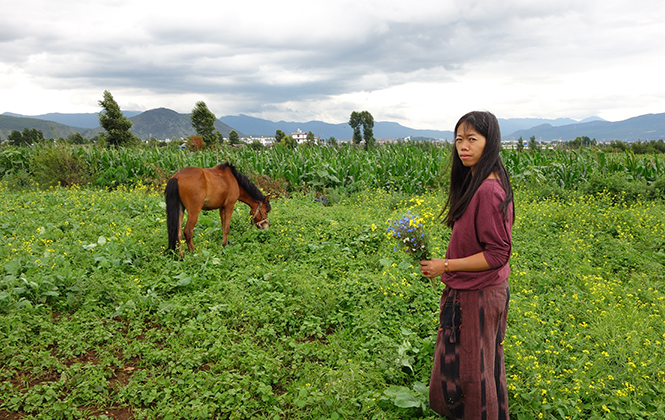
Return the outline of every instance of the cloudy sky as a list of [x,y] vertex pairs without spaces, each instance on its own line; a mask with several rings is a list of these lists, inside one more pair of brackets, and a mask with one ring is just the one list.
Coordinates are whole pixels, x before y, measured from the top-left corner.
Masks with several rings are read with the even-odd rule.
[[490,110],[501,118],[584,118],[597,115],[613,122],[643,114],[665,112],[665,2],[661,0],[408,0],[309,0],[189,1],[153,0],[2,0],[0,19],[0,111],[34,115],[51,112],[98,112],[103,90],[109,90],[123,110],[147,110],[163,106],[187,114],[200,99],[218,116],[244,114],[276,121],[321,121],[336,123],[347,121],[352,110],[368,110],[377,121],[394,121],[413,128],[451,130],[456,120],[468,110]]

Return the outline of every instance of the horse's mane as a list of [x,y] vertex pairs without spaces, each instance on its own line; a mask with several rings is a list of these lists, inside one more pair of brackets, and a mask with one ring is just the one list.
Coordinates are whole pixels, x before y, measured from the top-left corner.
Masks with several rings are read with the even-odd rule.
[[[247,176],[239,172],[235,167],[235,166],[227,162],[218,165],[220,170],[225,170],[223,169],[229,168],[236,179],[239,185],[253,198],[258,201],[262,201],[266,198],[259,188],[251,182]],[[268,211],[270,211],[270,204],[268,201]]]

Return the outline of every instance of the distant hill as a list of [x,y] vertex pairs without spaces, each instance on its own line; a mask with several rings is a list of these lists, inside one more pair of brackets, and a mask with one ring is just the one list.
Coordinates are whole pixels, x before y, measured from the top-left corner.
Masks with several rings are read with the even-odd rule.
[[[88,127],[84,126],[75,127],[34,117],[21,117],[17,114],[5,113],[0,116],[0,138],[6,139],[12,130],[23,131],[24,128],[36,128],[42,131],[45,138],[53,138],[52,125],[56,137],[66,137],[71,134],[78,132],[86,138],[91,138],[103,131],[98,122],[98,114],[44,114],[44,116],[55,116],[61,120],[81,121],[85,123]],[[189,114],[180,114],[172,110],[164,108],[159,108],[143,112],[127,111],[122,114],[134,116],[129,118],[133,124],[130,130],[141,139],[146,140],[152,137],[162,140],[185,137],[195,134]],[[216,128],[226,138],[233,128],[218,120],[214,123]],[[93,115],[97,123],[91,129],[89,126]],[[242,132],[235,130],[242,136]]]
[[225,116],[220,118],[221,121],[249,135],[256,136],[274,136],[277,130],[281,130],[287,134],[295,133],[299,129],[304,132],[311,132],[316,136],[325,138],[334,137],[340,140],[351,139],[353,131],[348,124],[332,124],[319,121],[301,122],[289,122],[283,121],[275,122],[241,114],[237,116]]
[[602,118],[594,116],[583,119],[584,120],[578,121],[569,118],[545,119],[543,118],[524,118],[498,119],[502,135],[504,137],[517,131],[545,124],[549,124],[555,127],[573,124],[588,122],[597,120],[604,121]]
[[[166,108],[156,108],[158,109],[149,110],[130,118],[133,124],[130,130],[141,139],[146,140],[152,137],[162,140],[187,137],[196,133],[191,123],[191,119],[189,114],[181,114]],[[228,138],[229,133],[234,129],[217,119],[214,126],[223,136]],[[87,131],[83,136],[90,138],[102,131],[102,127],[98,127]],[[237,130],[238,134],[242,136],[243,134]]]
[[[236,116],[226,116],[219,118],[225,123],[238,129],[245,133],[253,135],[273,136],[278,128],[288,134],[295,132],[299,129],[304,132],[312,131],[316,136],[327,138],[332,136],[340,140],[351,140],[353,131],[347,123],[333,124],[318,121],[302,122],[289,122],[283,121],[275,122],[241,114]],[[374,134],[377,139],[386,138],[390,139],[411,137],[452,140],[454,136],[451,130],[430,130],[409,128],[394,122],[375,122]],[[554,126],[560,126],[579,123],[577,121],[569,118],[550,119],[532,118],[517,118],[513,119],[499,119],[501,131],[504,135],[520,130],[548,123]],[[598,117],[591,117],[582,121],[603,120]]]
[[66,137],[77,132],[82,132],[86,129],[73,127],[55,122],[32,118],[15,117],[6,115],[0,115],[0,139],[6,139],[13,130],[22,131],[26,128],[31,129],[35,128],[43,132],[45,138],[54,138],[53,132],[55,132],[56,137]]
[[[6,112],[1,115],[17,117],[30,118],[51,121],[66,125],[73,127],[78,127],[88,129],[99,127],[99,113],[72,113],[68,114],[58,113],[52,113],[30,116]],[[141,111],[122,111],[124,116],[128,118],[141,114]]]
[[375,136],[377,139],[384,138],[399,138],[414,137],[453,141],[454,137],[453,131],[441,130],[415,129],[403,126],[397,123],[391,122],[376,122],[374,129]]
[[[347,123],[333,124],[319,121],[299,122],[288,122],[284,121],[274,122],[241,114],[236,116],[223,116],[220,120],[249,135],[262,136],[274,136],[278,129],[288,134],[295,132],[299,129],[304,132],[312,132],[315,136],[325,138],[334,137],[339,140],[351,140],[354,131]],[[375,122],[374,131],[374,137],[378,139],[385,138],[403,138],[409,136],[452,140],[452,131],[447,131],[412,129],[393,122]]]
[[583,123],[597,121],[607,121],[597,116],[593,116],[591,117],[587,117],[577,122],[579,123]]
[[540,125],[547,124],[554,126],[558,126],[577,123],[577,121],[570,118],[547,119],[537,118],[520,118],[504,119],[498,118],[502,135],[504,136],[511,134],[516,131],[529,128]]
[[596,121],[606,121],[599,117],[589,117],[577,122],[571,118],[559,118],[552,120],[545,118],[499,118],[499,127],[501,127],[501,133],[504,138],[519,130],[523,130],[545,124],[548,124],[554,127],[559,127],[563,125],[577,124],[585,122]]
[[[601,141],[614,140],[630,141],[658,139],[665,138],[665,114],[649,114],[617,122],[609,122],[596,117],[591,117],[578,122],[568,118],[550,119],[525,118],[519,119],[499,119],[503,140],[514,140],[522,136],[525,140],[534,135],[537,139],[547,141],[559,139],[569,141],[581,136],[587,136]],[[242,136],[250,135],[273,136],[278,129],[288,134],[295,132],[299,129],[304,132],[312,132],[318,137],[325,138],[334,137],[340,140],[350,140],[353,132],[348,123],[332,124],[319,121],[299,122],[271,121],[240,114],[236,116],[224,116],[216,121],[216,129],[226,137],[233,128]],[[89,139],[103,130],[98,126],[98,114],[44,114],[38,117],[49,117],[53,120],[21,116],[17,114],[6,113],[0,116],[0,138],[5,140],[12,130],[21,131],[25,128],[37,128],[44,133],[45,138],[52,138],[54,130],[57,137],[66,137],[71,134],[78,132]],[[132,131],[143,140],[147,140],[151,136],[161,140],[185,137],[195,133],[189,114],[181,114],[167,108],[159,108],[139,113],[133,110],[125,112],[133,123]],[[453,131],[416,129],[403,126],[394,122],[375,122],[374,135],[377,139],[387,138],[391,139],[408,137],[426,139],[441,139],[453,141]],[[60,121],[76,121],[83,125],[71,126]],[[90,127],[94,118],[95,123],[94,127]]]
[[568,141],[573,140],[577,137],[587,136],[598,141],[608,141],[615,140],[628,141],[665,139],[665,113],[644,115],[617,122],[599,121],[572,124],[555,127],[550,124],[544,124],[527,129],[519,130],[507,136],[503,136],[504,140],[515,140],[521,136],[524,140],[534,136],[539,140],[546,141],[557,140]]

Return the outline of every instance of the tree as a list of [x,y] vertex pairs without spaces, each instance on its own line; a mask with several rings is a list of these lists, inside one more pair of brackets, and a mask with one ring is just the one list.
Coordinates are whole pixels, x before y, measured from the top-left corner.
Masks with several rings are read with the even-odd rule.
[[620,140],[612,140],[610,143],[610,147],[617,150],[624,151],[627,149],[627,145],[623,142]]
[[361,131],[360,127],[362,124],[362,118],[360,112],[353,111],[350,116],[349,124],[353,130],[353,135],[352,140],[354,144],[360,144],[362,140]]
[[294,149],[297,147],[297,140],[293,137],[289,135],[285,135],[280,141],[280,145]]
[[637,141],[630,144],[630,149],[636,154],[643,154],[647,153],[647,144],[645,141],[644,143],[640,140]]
[[310,131],[307,133],[306,140],[307,144],[312,145],[316,144],[315,143],[315,136],[312,131]]
[[216,116],[211,112],[203,101],[198,101],[191,113],[191,122],[196,132],[203,140],[208,147],[214,144],[219,137],[215,134],[215,126]]
[[16,130],[12,130],[8,136],[7,141],[13,146],[20,146],[25,145],[23,142],[23,137],[20,131]]
[[529,141],[528,144],[529,150],[533,151],[538,149],[540,148],[537,141],[535,136],[531,136]]
[[231,145],[240,144],[240,139],[238,134],[235,130],[231,130],[229,134],[229,142]]
[[90,142],[82,136],[79,132],[75,132],[77,133],[70,134],[67,138],[68,141],[73,144],[85,144]]
[[373,135],[374,119],[372,115],[368,111],[364,111],[361,113],[363,128],[363,138],[365,141],[366,145],[373,145],[375,140]]
[[[360,144],[362,140],[364,140],[366,149],[370,148],[374,145],[375,141],[373,134],[374,118],[368,111],[357,112],[353,111],[350,116],[349,125],[354,129],[353,138],[353,144]],[[360,129],[362,125],[362,138]]]
[[374,146],[375,140],[373,135],[373,131],[374,121],[373,116],[367,111],[361,112],[363,124],[363,136],[365,143],[365,148],[369,149]]
[[657,141],[653,141],[654,147],[659,153],[665,153],[665,143],[662,138]]
[[104,109],[99,114],[99,120],[100,126],[107,132],[101,137],[106,144],[112,146],[130,146],[138,144],[140,141],[130,130],[132,122],[123,115],[117,103],[109,91],[104,91],[103,100],[99,101],[99,105]]
[[24,128],[22,135],[22,140],[24,144],[36,144],[44,140],[44,135],[42,131],[35,128],[30,129]]
[[575,139],[568,142],[567,144],[569,148],[573,148],[577,149],[581,147],[582,143],[582,141],[580,137],[576,137]]
[[16,130],[12,130],[8,136],[8,141],[11,145],[16,146],[24,146],[29,145],[36,144],[44,140],[44,136],[42,131],[35,128],[30,129],[25,127],[22,133]]
[[329,146],[336,147],[338,143],[337,144],[337,139],[333,136],[332,136],[328,138],[327,143]]
[[286,135],[282,130],[278,129],[276,131],[275,137],[276,143],[281,144],[284,137],[286,137]]
[[583,136],[579,137],[579,136],[573,140],[569,142],[568,141],[568,146],[574,148],[587,147],[592,146],[597,144],[596,138],[592,139],[591,139],[587,136]]
[[517,150],[521,152],[524,148],[524,141],[522,137],[523,136],[520,136],[517,142]]

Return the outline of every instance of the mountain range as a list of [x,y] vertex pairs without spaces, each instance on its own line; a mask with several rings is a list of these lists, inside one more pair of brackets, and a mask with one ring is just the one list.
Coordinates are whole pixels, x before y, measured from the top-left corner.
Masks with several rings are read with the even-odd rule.
[[504,136],[504,140],[513,140],[523,136],[525,140],[531,136],[547,141],[559,139],[565,141],[572,140],[578,137],[586,136],[600,141],[623,140],[621,141],[654,140],[665,139],[665,113],[658,114],[648,114],[617,122],[601,121],[594,121],[583,123],[578,123],[555,127],[550,124],[544,124],[514,132],[509,136]]
[[[333,137],[339,140],[350,140],[353,134],[353,130],[348,123],[332,124],[319,121],[299,122],[289,122],[283,121],[275,122],[241,114],[237,116],[224,116],[219,119],[225,123],[249,135],[260,136],[274,136],[278,129],[283,131],[287,134],[294,133],[298,131],[307,132],[311,131],[316,137],[326,138]],[[408,128],[393,122],[384,122],[376,121],[373,129],[375,138],[380,139],[386,138],[390,139],[410,137],[417,137],[452,140],[452,131],[429,130]]]
[[[549,119],[527,118],[498,119],[504,140],[515,140],[521,137],[525,140],[533,136],[542,141],[560,140],[568,141],[584,135],[599,141],[620,140],[624,141],[647,140],[656,140],[665,138],[665,113],[644,115],[617,122],[609,122],[597,117],[592,117],[579,121],[568,118]],[[240,114],[225,116],[218,119],[215,124],[218,131],[226,137],[232,129],[242,136],[274,136],[277,130],[281,130],[288,134],[299,131],[310,132],[321,138],[335,137],[339,140],[351,140],[352,130],[348,123],[334,124],[317,121],[301,122],[271,121]],[[53,113],[31,116],[9,113],[5,113],[0,116],[0,139],[6,139],[11,131],[36,128],[44,133],[45,138],[62,137],[78,132],[88,139],[103,131],[98,122],[98,113],[67,114]],[[152,136],[161,140],[186,137],[195,133],[189,114],[181,114],[167,108],[158,108],[143,112],[135,111],[123,112],[133,123],[131,130],[140,138],[146,140]],[[376,121],[374,127],[374,135],[376,139],[415,138],[453,140],[453,131],[418,129],[406,127],[398,123]]]

